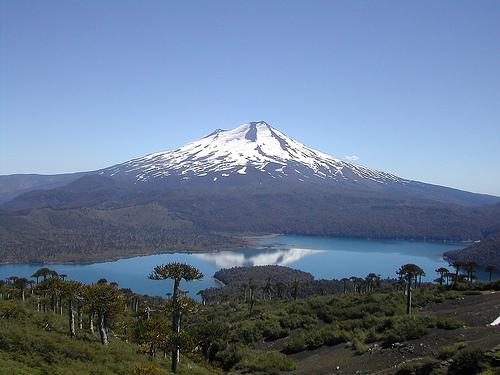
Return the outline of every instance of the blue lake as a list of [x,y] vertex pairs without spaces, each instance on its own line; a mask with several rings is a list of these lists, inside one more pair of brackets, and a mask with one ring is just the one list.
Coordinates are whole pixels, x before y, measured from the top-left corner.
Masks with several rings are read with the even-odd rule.
[[[427,274],[426,280],[434,280],[437,276],[434,270],[442,266],[448,267],[448,263],[442,259],[442,254],[448,250],[465,247],[464,243],[444,243],[407,241],[298,236],[276,236],[257,239],[258,245],[253,248],[237,249],[206,253],[169,253],[131,258],[108,262],[85,264],[52,264],[46,266],[60,273],[67,274],[68,278],[88,283],[94,282],[103,277],[111,281],[116,281],[121,287],[130,288],[136,292],[143,294],[164,296],[166,292],[171,292],[171,283],[167,281],[154,281],[146,278],[155,265],[170,262],[185,262],[197,267],[206,275],[203,280],[181,284],[182,288],[195,298],[199,290],[219,285],[212,277],[217,270],[236,266],[243,266],[277,264],[303,270],[311,273],[318,279],[328,279],[355,276],[363,277],[372,272],[379,274],[383,277],[396,277],[395,273],[399,266],[406,263],[414,263],[422,267]],[[13,275],[29,277],[41,265],[33,264],[9,264],[0,266],[0,279]]]

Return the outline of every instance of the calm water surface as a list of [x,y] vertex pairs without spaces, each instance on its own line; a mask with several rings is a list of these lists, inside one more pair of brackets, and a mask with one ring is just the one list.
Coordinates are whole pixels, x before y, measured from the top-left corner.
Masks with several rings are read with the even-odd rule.
[[[166,292],[170,292],[172,286],[169,281],[154,281],[146,278],[155,265],[170,262],[185,262],[197,267],[206,275],[203,280],[181,284],[182,288],[195,298],[199,290],[219,285],[212,277],[218,269],[236,266],[243,266],[277,264],[303,270],[311,273],[318,279],[327,279],[349,277],[353,275],[363,277],[372,271],[385,277],[395,277],[395,271],[404,263],[415,263],[422,267],[427,274],[426,280],[432,280],[437,277],[434,270],[442,266],[449,267],[441,255],[448,250],[463,248],[465,244],[455,243],[439,243],[387,240],[375,240],[298,236],[277,236],[258,239],[259,245],[254,248],[236,249],[210,253],[199,253],[195,254],[185,253],[163,254],[138,257],[109,262],[86,264],[52,264],[47,266],[60,273],[67,274],[68,278],[91,284],[104,277],[110,281],[116,281],[121,287],[130,288],[139,293],[143,294],[164,296]],[[0,279],[13,275],[29,277],[41,265],[33,264],[0,265]]]

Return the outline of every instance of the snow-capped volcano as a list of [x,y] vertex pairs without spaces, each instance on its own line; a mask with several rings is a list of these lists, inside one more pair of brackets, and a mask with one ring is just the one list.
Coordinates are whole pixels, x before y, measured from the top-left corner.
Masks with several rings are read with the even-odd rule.
[[387,173],[373,170],[346,162],[306,146],[282,133],[265,122],[249,122],[231,130],[218,129],[201,139],[187,144],[176,150],[155,153],[104,169],[100,173],[112,177],[132,177],[138,181],[148,181],[158,178],[175,178],[184,181],[197,180],[204,178],[217,183],[232,177],[253,176],[276,179],[291,178],[300,181],[315,180],[362,183],[388,183],[405,184],[409,181]]

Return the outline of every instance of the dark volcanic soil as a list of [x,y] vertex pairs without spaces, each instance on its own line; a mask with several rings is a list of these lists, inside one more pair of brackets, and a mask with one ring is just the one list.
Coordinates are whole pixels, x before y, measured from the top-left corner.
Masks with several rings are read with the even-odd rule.
[[493,293],[488,292],[481,295],[464,296],[457,299],[431,304],[422,309],[421,313],[432,315],[449,315],[461,320],[465,323],[465,327],[454,330],[448,330],[435,329],[425,336],[419,339],[406,342],[398,347],[385,349],[376,344],[372,346],[370,351],[361,355],[357,355],[343,344],[332,347],[322,347],[315,350],[298,353],[292,356],[298,362],[296,374],[310,375],[353,374],[393,374],[405,363],[418,360],[427,356],[436,356],[442,346],[458,342],[463,342],[470,346],[478,346],[486,348],[493,348],[500,343],[500,326],[493,327],[487,325],[500,315],[500,292]]

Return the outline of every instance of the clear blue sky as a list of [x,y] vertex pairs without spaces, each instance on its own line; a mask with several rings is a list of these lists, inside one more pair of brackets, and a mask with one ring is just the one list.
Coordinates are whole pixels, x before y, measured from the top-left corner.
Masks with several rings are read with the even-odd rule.
[[0,0],[0,174],[23,173],[54,173],[98,169],[152,152],[176,148],[217,128],[233,128],[247,121],[264,120],[305,144],[340,158],[357,155],[358,163],[405,177],[500,196],[500,1],[169,1],[81,0],[44,1]]

